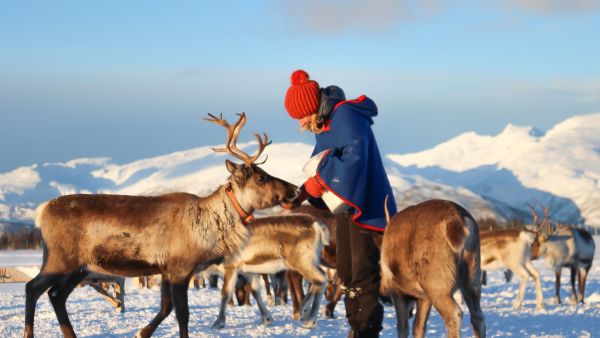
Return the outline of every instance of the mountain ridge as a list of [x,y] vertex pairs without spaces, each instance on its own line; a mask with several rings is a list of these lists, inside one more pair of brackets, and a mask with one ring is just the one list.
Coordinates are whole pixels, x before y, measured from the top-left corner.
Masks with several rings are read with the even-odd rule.
[[[479,218],[494,218],[501,220],[528,217],[530,204],[549,206],[552,218],[559,221],[600,226],[600,210],[596,210],[600,200],[600,113],[569,118],[545,132],[536,128],[509,124],[498,135],[480,135],[474,132],[466,132],[424,151],[408,154],[387,154],[385,164],[398,206],[402,208],[432,198],[443,198],[457,201]],[[74,159],[66,162],[37,163],[0,174],[0,219],[19,222],[31,222],[35,208],[41,202],[61,195],[73,193],[107,193],[141,195],[154,195],[177,191],[185,191],[202,196],[208,194],[225,182],[228,174],[223,163],[226,157],[211,150],[212,146],[202,146],[121,164],[115,163],[108,157]],[[300,185],[305,178],[302,169],[312,151],[312,146],[304,143],[275,143],[264,150],[269,159],[263,166],[269,173]],[[253,150],[256,146],[255,141],[239,144],[241,149]]]

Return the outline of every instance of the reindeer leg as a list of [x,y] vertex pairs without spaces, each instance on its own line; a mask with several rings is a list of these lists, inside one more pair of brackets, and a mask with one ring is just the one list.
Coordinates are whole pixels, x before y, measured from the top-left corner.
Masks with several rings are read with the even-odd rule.
[[[251,287],[250,283],[246,277],[246,276],[238,274],[235,286],[235,297],[238,303],[238,306],[250,306],[250,299]],[[233,301],[229,304],[233,306]]]
[[393,305],[395,309],[397,322],[397,337],[402,338],[407,338],[409,334],[409,309],[408,305],[409,299],[401,294],[393,293],[391,296]]
[[302,281],[303,279],[301,275],[295,271],[289,269],[286,274],[292,300],[293,308],[293,320],[300,320],[300,307],[303,302],[305,297],[303,288],[302,287]]
[[579,295],[577,301],[580,303],[584,303],[585,286],[588,273],[591,266],[587,266],[587,267],[579,269],[578,280],[579,291]]
[[305,303],[302,307],[302,316],[300,319],[304,328],[315,328],[317,324],[316,322],[323,293],[322,282],[314,281],[310,287],[309,292],[309,296],[305,299]]
[[[323,287],[326,277],[319,265],[306,264],[304,265],[293,266],[304,278],[311,282],[311,285],[308,293],[301,307],[301,321],[304,328],[312,328],[316,327],[316,321],[323,293]],[[301,259],[302,262],[310,262],[314,260],[312,257],[306,257],[305,259]]]
[[459,338],[461,325],[462,311],[460,307],[454,300],[451,294],[440,294],[436,295],[434,292],[431,297],[433,305],[443,319],[447,330],[447,338]]
[[311,287],[307,293],[305,298],[300,306],[300,320],[301,322],[305,322],[309,317],[311,308],[312,308],[312,304],[315,297],[312,287]]
[[541,285],[541,281],[538,270],[534,267],[530,260],[525,263],[525,267],[527,271],[534,281],[535,288],[536,294],[536,310],[543,310],[544,308],[544,301],[542,289]]
[[576,265],[575,267],[574,265],[570,267],[570,282],[572,289],[572,297],[571,295],[572,303],[575,304],[576,303],[578,298],[577,293],[576,284],[575,286],[577,271]]
[[27,283],[25,287],[26,293],[25,319],[24,336],[26,338],[32,338],[36,303],[40,296],[49,288],[59,281],[59,280],[65,276],[56,274],[46,275],[41,271],[36,277]]
[[189,285],[189,276],[182,280],[175,282],[171,282],[170,287],[171,295],[179,328],[180,334],[180,338],[189,338],[188,332],[189,314],[188,296],[187,293]]
[[210,274],[208,278],[209,282],[209,287],[212,288],[218,288],[218,276],[214,274]]
[[521,307],[523,303],[526,286],[526,284],[529,274],[527,270],[523,267],[523,266],[519,265],[514,268],[514,272],[516,273],[519,278],[520,285],[519,288],[518,293],[513,303],[513,308],[517,309]]
[[264,325],[268,325],[273,322],[273,318],[271,313],[266,307],[261,297],[260,292],[260,284],[259,275],[253,274],[250,278],[250,282],[252,295],[256,301],[260,311],[261,317],[261,323]]
[[[275,301],[274,297],[271,292],[271,284],[269,281],[269,275],[267,274],[261,274],[261,276],[264,282],[267,296],[267,302],[269,306],[273,306],[275,305]],[[275,293],[275,286],[273,282],[273,293]]]
[[171,291],[170,283],[163,277],[161,284],[161,306],[159,311],[157,314],[148,325],[140,330],[136,333],[135,338],[146,338],[151,336],[160,324],[171,312],[173,308],[172,302]]
[[474,285],[468,284],[466,281],[461,287],[461,291],[468,308],[469,309],[471,325],[472,326],[475,337],[480,338],[486,337],[486,330],[485,319],[484,314],[481,308],[480,302],[481,296],[481,288]]
[[426,330],[426,326],[429,316],[431,310],[432,304],[428,299],[417,299],[417,308],[416,317],[413,326],[413,336],[416,338],[423,338]]
[[560,304],[561,303],[560,294],[560,285],[561,273],[561,269],[560,267],[556,270],[555,271],[555,278],[556,276],[555,283],[555,296],[556,304]]
[[75,287],[88,275],[88,272],[79,270],[74,272],[66,277],[60,282],[56,284],[48,291],[48,295],[58,320],[62,333],[65,338],[75,338],[76,336],[66,310],[66,300]]
[[275,305],[285,305],[287,302],[287,285],[285,277],[287,271],[281,271],[271,275],[273,288],[274,300]]
[[211,327],[214,329],[220,329],[225,327],[226,319],[226,309],[229,299],[231,299],[235,286],[235,281],[236,283],[238,273],[237,268],[226,267],[224,273],[224,279],[223,286],[221,292],[221,303],[219,312],[218,316],[216,320]]

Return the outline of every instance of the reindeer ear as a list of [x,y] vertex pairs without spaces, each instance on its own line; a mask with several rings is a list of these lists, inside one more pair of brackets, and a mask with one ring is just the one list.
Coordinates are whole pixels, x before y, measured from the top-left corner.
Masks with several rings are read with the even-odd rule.
[[228,171],[233,174],[236,170],[238,170],[240,166],[228,160],[227,159],[225,163]]

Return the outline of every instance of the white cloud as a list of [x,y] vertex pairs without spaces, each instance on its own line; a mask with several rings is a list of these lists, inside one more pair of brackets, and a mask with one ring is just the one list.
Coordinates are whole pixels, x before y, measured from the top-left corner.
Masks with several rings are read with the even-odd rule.
[[556,15],[574,13],[588,13],[600,9],[600,1],[596,0],[507,0],[507,5],[512,9],[517,9],[535,13],[537,14],[552,15]]
[[[363,32],[373,33],[382,31],[399,24],[430,18],[451,6],[471,5],[465,1],[429,0],[373,0],[369,1],[353,0],[308,0],[302,1],[288,0],[278,4],[278,9],[284,13],[294,27],[301,32],[333,35],[346,33]],[[511,11],[523,11],[539,15],[561,15],[589,13],[600,9],[600,1],[596,0],[498,0],[494,3]],[[486,7],[493,12],[495,7]]]
[[4,200],[6,194],[17,194],[22,195],[25,190],[32,189],[41,181],[40,177],[37,171],[36,172],[37,164],[29,167],[21,167],[6,173],[0,174],[0,201]]
[[368,32],[376,32],[402,22],[411,21],[438,12],[442,6],[441,0],[374,0],[368,1],[352,0],[348,1],[338,0],[317,0],[295,1],[289,0],[283,4],[282,9],[293,21],[299,29],[317,33],[337,34],[351,32],[355,30],[364,30]]

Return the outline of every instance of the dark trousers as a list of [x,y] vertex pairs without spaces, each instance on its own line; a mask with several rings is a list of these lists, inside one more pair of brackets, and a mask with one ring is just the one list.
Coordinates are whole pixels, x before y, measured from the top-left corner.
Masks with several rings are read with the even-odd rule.
[[380,270],[379,262],[380,258],[380,253],[373,239],[373,232],[362,228],[352,222],[350,214],[346,213],[336,214],[337,227],[336,231],[337,241],[337,249],[336,256],[337,272],[342,284],[346,289],[344,300],[348,321],[356,337],[377,337],[382,328],[383,308],[379,302]]

